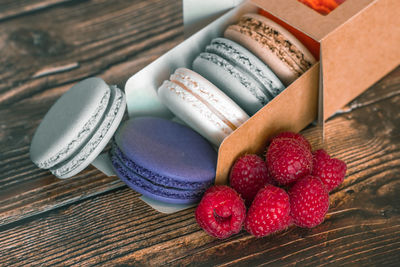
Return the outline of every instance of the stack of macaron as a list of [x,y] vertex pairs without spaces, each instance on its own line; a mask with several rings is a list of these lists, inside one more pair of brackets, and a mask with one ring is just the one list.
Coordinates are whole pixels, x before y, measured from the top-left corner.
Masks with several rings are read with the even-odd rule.
[[177,69],[159,88],[158,95],[163,102],[174,114],[216,146],[220,145],[227,136],[284,90],[289,85],[310,68],[316,61],[314,57],[306,47],[292,34],[282,26],[264,16],[257,14],[244,14],[237,23],[228,27],[225,31],[223,37],[213,39],[204,52],[197,56],[193,62],[191,70],[184,68]]

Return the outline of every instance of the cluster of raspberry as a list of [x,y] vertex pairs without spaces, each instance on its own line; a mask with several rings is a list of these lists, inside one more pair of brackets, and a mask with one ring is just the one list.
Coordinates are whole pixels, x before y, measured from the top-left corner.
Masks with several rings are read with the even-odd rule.
[[286,229],[292,224],[305,228],[312,228],[322,223],[329,208],[329,193],[343,182],[347,168],[345,162],[329,156],[327,152],[322,149],[312,152],[310,143],[301,134],[289,132],[283,132],[272,139],[265,155],[265,160],[256,154],[248,154],[239,158],[232,167],[230,175],[230,186],[218,185],[209,188],[204,195],[195,212],[196,219],[200,227],[212,236],[223,239],[239,232],[244,227],[246,231],[257,237],[263,237]]

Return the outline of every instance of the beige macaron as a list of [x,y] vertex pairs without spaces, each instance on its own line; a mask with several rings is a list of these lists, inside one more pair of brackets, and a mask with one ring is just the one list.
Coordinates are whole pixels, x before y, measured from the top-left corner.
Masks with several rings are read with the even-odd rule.
[[257,14],[246,14],[240,18],[237,24],[231,25],[225,30],[224,36],[242,45],[251,51],[272,69],[273,71],[285,85],[289,85],[311,67],[316,61],[308,49],[296,38],[288,31],[280,25],[265,17]]

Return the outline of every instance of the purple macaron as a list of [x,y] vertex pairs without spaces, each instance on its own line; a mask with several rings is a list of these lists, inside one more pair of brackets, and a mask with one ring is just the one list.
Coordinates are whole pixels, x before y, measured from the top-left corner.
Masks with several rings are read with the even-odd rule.
[[138,117],[127,121],[122,124],[116,133],[110,154],[113,167],[119,178],[136,191],[150,198],[164,202],[178,204],[188,204],[198,202],[206,189],[214,183],[216,168],[217,154],[213,147],[201,136],[191,129],[180,124],[164,119],[153,117]]

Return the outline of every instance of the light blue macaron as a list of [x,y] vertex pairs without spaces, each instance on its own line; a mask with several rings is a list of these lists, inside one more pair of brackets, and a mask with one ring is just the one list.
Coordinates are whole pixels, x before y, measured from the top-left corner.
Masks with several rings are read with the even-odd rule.
[[229,96],[251,116],[255,113],[285,89],[284,85],[270,69],[267,65],[266,65],[249,51],[235,42],[225,38],[217,38],[212,40],[211,44],[206,47],[205,52],[200,54],[193,62],[193,70],[200,74],[210,81]]
[[49,110],[38,127],[32,139],[30,149],[30,156],[33,162],[39,167],[45,169],[49,169],[56,177],[63,178],[68,178],[78,173],[88,166],[103,150],[113,135],[122,120],[126,106],[126,101],[124,93],[114,85],[109,86],[101,78],[93,77],[84,80],[76,84],[62,95]]

